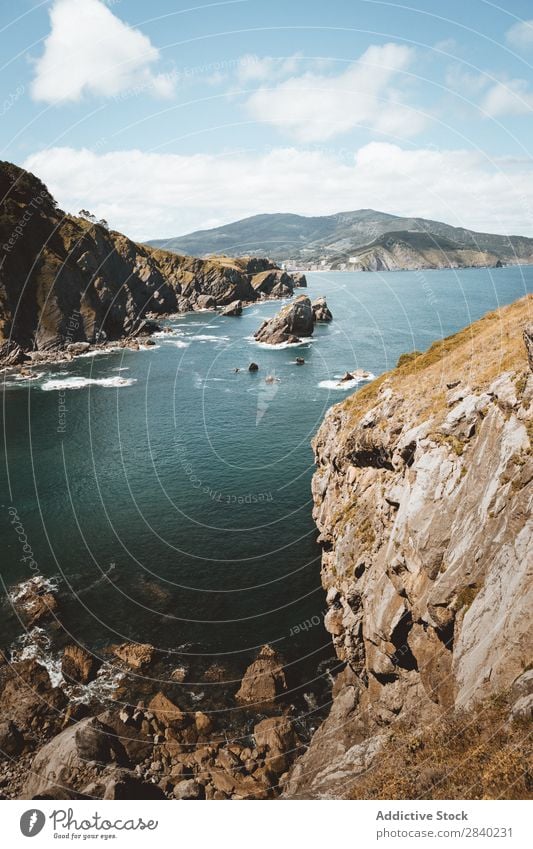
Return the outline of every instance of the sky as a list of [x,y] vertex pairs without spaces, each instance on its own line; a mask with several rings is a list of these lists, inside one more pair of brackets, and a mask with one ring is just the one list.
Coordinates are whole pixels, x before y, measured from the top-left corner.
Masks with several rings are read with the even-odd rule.
[[261,213],[288,212],[319,216],[363,208],[436,219],[477,230],[533,236],[533,5],[530,0],[467,0],[386,2],[382,0],[238,0],[204,3],[192,0],[32,0],[0,3],[0,158],[14,162],[40,176],[67,212],[86,209],[135,239],[167,238]]

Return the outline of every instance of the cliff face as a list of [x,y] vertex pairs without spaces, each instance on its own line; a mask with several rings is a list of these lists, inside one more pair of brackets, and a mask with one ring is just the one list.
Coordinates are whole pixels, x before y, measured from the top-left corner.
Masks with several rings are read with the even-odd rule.
[[267,260],[254,258],[203,260],[178,255],[140,245],[100,224],[62,213],[44,185],[33,175],[9,163],[0,164],[0,363],[19,363],[25,350],[56,351],[73,342],[94,342],[118,339],[136,333],[147,314],[159,315],[227,304],[235,300],[254,301],[261,297],[278,297],[292,294],[293,286],[302,284]]
[[491,314],[460,333],[433,346],[425,354],[404,356],[402,365],[330,410],[314,442],[317,468],[313,481],[314,514],[323,547],[322,580],[329,607],[325,620],[339,658],[347,663],[335,684],[331,712],[288,777],[284,794],[295,797],[338,797],[357,792],[357,778],[385,747],[397,720],[417,727],[436,722],[457,708],[471,708],[476,701],[517,686],[532,660],[533,524],[531,520],[533,465],[531,455],[533,379],[525,348],[531,349],[531,328],[522,336],[533,307],[531,296]]
[[[346,255],[334,261],[331,267],[359,271],[384,271],[502,266],[501,256],[473,245],[465,246],[446,238],[431,233],[419,232],[397,232],[384,235],[371,244],[352,252],[349,264]],[[518,262],[517,258],[512,257],[505,260],[511,262]],[[522,260],[531,262],[530,256]]]

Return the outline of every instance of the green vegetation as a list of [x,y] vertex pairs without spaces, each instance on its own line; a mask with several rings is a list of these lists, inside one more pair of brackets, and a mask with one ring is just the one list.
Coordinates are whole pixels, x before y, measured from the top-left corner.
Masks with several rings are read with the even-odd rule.
[[408,363],[410,363],[415,359],[421,356],[423,353],[417,350],[414,351],[406,353],[401,354],[396,365],[396,368],[400,368]]

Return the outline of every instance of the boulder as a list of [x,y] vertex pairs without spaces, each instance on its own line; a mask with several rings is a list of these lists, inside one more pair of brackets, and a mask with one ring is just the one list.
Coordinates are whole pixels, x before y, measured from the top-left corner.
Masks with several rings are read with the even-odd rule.
[[533,718],[533,694],[529,694],[518,699],[512,707],[510,716],[513,721],[520,720],[531,721]]
[[186,715],[177,705],[161,692],[159,692],[151,700],[148,706],[149,710],[156,718],[161,725],[170,727],[179,728],[183,727],[186,721]]
[[519,698],[523,696],[533,694],[533,669],[528,669],[518,676],[513,683],[511,688],[511,692],[515,699]]
[[292,272],[291,275],[293,279],[295,288],[307,288],[307,282],[305,274],[301,272]]
[[279,696],[286,692],[287,686],[283,661],[280,656],[271,646],[265,645],[261,649],[257,658],[247,669],[244,675],[239,689],[235,697],[237,702],[242,705],[252,705],[258,710],[272,709]]
[[259,366],[254,362],[251,362],[248,368],[249,371],[251,372],[255,372],[259,370]]
[[47,670],[33,659],[28,659],[7,666],[3,672],[3,688],[0,695],[0,716],[5,720],[11,720],[23,732],[32,729],[40,730],[45,723],[50,729],[60,725],[67,700],[61,689],[53,687]]
[[282,774],[288,767],[288,755],[295,752],[299,744],[298,738],[294,732],[293,724],[286,716],[279,716],[264,719],[254,727],[254,737],[258,748],[267,748],[265,763],[268,769],[277,774]]
[[76,788],[79,778],[85,774],[87,760],[97,760],[104,762],[111,759],[111,747],[105,735],[93,717],[89,717],[64,730],[42,747],[33,760],[32,767],[22,791],[22,798],[30,799],[36,797],[67,798],[76,793]]
[[257,341],[269,344],[294,343],[301,341],[300,337],[308,337],[312,335],[314,324],[313,312],[310,299],[306,295],[301,295],[292,302],[286,305],[272,318],[264,322],[254,336]]
[[242,313],[243,305],[241,300],[235,300],[222,309],[221,315],[230,316],[240,316]]
[[114,647],[113,652],[117,657],[133,669],[138,670],[145,668],[152,662],[156,648],[149,644],[125,643],[118,646]]
[[174,798],[181,800],[202,800],[205,796],[204,787],[193,780],[184,780],[177,783],[174,788]]
[[74,355],[78,355],[87,352],[90,348],[90,343],[85,341],[80,342],[75,342],[71,343],[66,346],[66,351]]
[[64,649],[62,660],[62,674],[66,681],[74,683],[87,684],[94,680],[101,665],[101,660],[79,645],[69,645]]
[[39,623],[45,619],[54,616],[58,609],[58,604],[48,582],[41,576],[36,576],[20,586],[19,591],[15,593],[13,603],[14,607],[24,618],[30,627]]
[[141,763],[152,755],[154,743],[153,736],[149,729],[145,727],[143,722],[140,727],[123,720],[125,719],[115,711],[109,710],[98,715],[97,720],[106,731],[112,743],[115,759],[123,765],[128,766]]
[[211,718],[207,715],[200,711],[195,712],[195,723],[198,733],[204,735],[209,734],[213,727],[213,723]]
[[315,322],[330,322],[333,318],[332,314],[327,305],[326,299],[322,296],[312,302],[313,318]]
[[20,754],[24,746],[24,738],[16,725],[11,720],[5,720],[0,722],[0,757],[15,757]]

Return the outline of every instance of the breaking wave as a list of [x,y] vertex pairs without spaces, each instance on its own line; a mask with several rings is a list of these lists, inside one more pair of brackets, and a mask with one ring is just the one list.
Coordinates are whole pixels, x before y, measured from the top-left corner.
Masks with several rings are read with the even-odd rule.
[[88,378],[77,376],[60,379],[49,380],[42,384],[41,389],[45,391],[50,391],[68,389],[80,389],[90,385],[101,386],[107,388],[118,388],[131,385],[137,381],[133,378],[116,377],[100,378]]

